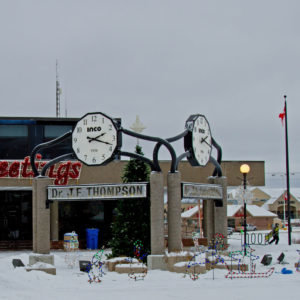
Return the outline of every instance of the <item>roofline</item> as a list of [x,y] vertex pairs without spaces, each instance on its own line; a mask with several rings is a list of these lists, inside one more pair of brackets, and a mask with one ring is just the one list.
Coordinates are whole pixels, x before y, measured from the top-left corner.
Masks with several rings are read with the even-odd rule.
[[81,118],[71,117],[73,118],[65,117],[28,117],[10,116],[0,116],[0,120],[25,120],[42,121],[77,121]]

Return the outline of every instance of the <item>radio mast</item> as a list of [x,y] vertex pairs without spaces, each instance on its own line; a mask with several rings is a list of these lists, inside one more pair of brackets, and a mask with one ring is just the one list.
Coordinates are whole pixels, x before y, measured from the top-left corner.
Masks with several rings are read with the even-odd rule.
[[58,72],[58,60],[56,60],[56,117],[60,117],[60,99],[61,91],[59,79]]

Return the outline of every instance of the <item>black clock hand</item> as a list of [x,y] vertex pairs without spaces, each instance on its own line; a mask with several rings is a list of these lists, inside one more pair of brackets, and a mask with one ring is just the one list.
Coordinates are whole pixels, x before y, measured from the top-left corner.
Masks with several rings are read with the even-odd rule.
[[88,137],[86,138],[90,141],[88,142],[95,141],[100,142],[105,144],[112,145],[111,143],[100,140],[99,141],[99,137],[100,137],[106,134],[107,133],[103,133],[95,137]]
[[212,146],[205,140],[209,137],[207,135],[206,137],[201,139],[201,143],[205,142],[211,149]]
[[88,137],[89,141],[89,142],[94,141],[95,141],[106,144],[111,145],[113,145],[111,143],[104,141],[100,140],[97,138],[92,138]]
[[96,141],[100,142],[105,144],[112,145],[111,143],[104,141],[96,139]]
[[90,141],[88,142],[96,141],[100,141],[97,139],[104,135],[107,134],[105,133],[107,132],[103,133],[95,137],[88,137],[86,138]]

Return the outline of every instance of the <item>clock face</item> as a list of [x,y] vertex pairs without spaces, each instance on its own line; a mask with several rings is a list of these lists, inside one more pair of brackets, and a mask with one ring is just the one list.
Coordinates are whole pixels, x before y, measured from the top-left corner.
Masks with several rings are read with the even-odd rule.
[[72,144],[73,150],[77,157],[82,162],[87,165],[100,165],[112,160],[114,153],[117,148],[118,144],[118,132],[115,124],[113,120],[107,116],[101,113],[88,113],[81,119],[78,122],[72,133]]
[[212,138],[209,124],[207,120],[204,115],[193,115],[187,120],[186,125],[191,131],[185,138],[185,149],[190,151],[191,156],[189,160],[192,165],[197,166],[205,166],[209,161],[212,149]]

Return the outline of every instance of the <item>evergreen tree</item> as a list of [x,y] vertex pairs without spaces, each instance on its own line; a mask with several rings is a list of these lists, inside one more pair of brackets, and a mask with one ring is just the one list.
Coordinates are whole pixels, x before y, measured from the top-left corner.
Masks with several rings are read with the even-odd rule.
[[[149,198],[137,199],[123,199],[118,202],[116,210],[116,217],[112,224],[112,238],[108,245],[112,248],[112,256],[114,257],[122,255],[133,256],[134,244],[137,241],[141,241],[143,245],[143,253],[150,253],[150,199]],[[131,159],[125,166],[123,171],[122,180],[124,183],[149,181],[150,167],[144,162],[138,159]],[[136,154],[143,155],[142,148],[137,144],[135,150]]]

